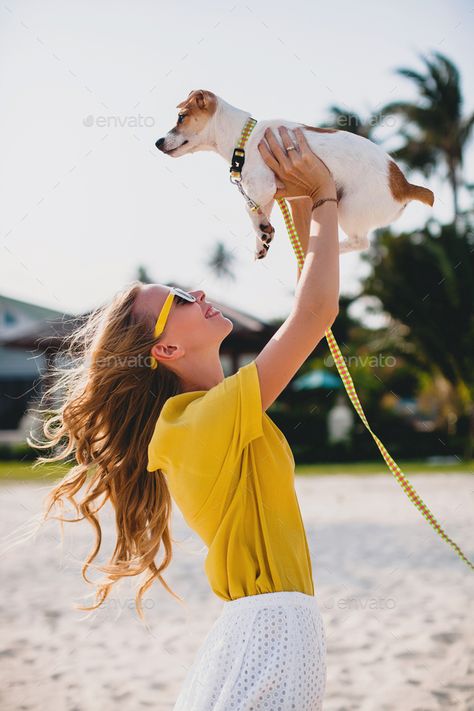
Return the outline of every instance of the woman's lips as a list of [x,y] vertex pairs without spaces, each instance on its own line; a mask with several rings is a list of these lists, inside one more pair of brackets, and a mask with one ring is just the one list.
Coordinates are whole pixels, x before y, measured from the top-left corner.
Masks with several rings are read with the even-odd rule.
[[206,318],[211,318],[221,313],[220,312],[220,311],[211,307],[206,313]]

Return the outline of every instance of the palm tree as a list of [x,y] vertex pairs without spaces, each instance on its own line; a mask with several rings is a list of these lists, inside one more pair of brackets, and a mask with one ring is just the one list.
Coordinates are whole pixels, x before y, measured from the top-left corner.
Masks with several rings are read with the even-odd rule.
[[384,106],[382,114],[399,114],[406,122],[399,133],[404,139],[403,147],[392,152],[393,158],[402,160],[408,167],[420,170],[427,178],[431,175],[441,159],[446,168],[446,173],[452,190],[455,222],[459,215],[458,191],[463,182],[462,171],[463,151],[469,139],[474,122],[474,113],[464,118],[462,112],[462,95],[458,70],[451,60],[439,52],[433,50],[431,59],[420,54],[420,58],[426,67],[426,73],[421,73],[408,68],[397,68],[396,73],[413,81],[418,89],[419,97],[414,103],[403,101],[392,102]]
[[379,119],[380,115],[374,112],[366,119],[361,118],[360,114],[349,109],[344,109],[337,105],[333,105],[328,108],[329,116],[329,120],[321,125],[320,127],[341,129],[374,141],[373,133]]
[[149,276],[147,269],[144,265],[139,265],[136,274],[137,274],[136,278],[142,282],[142,283],[149,284],[153,283],[153,279]]
[[228,250],[223,242],[217,242],[206,265],[215,273],[218,278],[222,278],[223,277],[235,280],[235,274],[233,270],[233,264],[235,260],[235,255],[233,254],[233,250]]
[[465,441],[465,458],[471,459],[474,448],[474,316],[471,305],[474,299],[474,219],[467,214],[459,219],[460,226],[442,225],[434,231],[435,222],[429,223],[420,232],[402,233],[395,237],[388,227],[378,231],[369,253],[363,255],[363,260],[372,263],[373,271],[363,282],[363,293],[378,299],[383,308],[395,321],[407,327],[406,339],[416,350],[416,359],[423,369],[435,376],[440,373],[454,388],[462,405],[463,413],[471,424]]

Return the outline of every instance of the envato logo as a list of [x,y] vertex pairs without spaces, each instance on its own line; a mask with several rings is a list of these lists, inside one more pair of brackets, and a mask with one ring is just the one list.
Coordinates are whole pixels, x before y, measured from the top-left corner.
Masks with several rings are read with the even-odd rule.
[[[106,609],[107,608],[123,610],[124,609],[128,609],[132,610],[136,607],[134,598],[127,598],[122,600],[115,598],[110,598],[105,600],[101,605],[101,608]],[[145,609],[152,609],[155,607],[155,603],[151,598],[142,599],[142,607]]]
[[369,126],[373,127],[380,126],[392,127],[396,125],[396,117],[392,114],[387,114],[380,113],[372,115],[367,121],[362,121],[356,116],[351,114],[347,115],[346,114],[338,116],[336,120],[337,126],[346,129],[348,128],[357,129],[363,126]]
[[349,610],[393,610],[396,606],[396,601],[392,598],[374,598],[353,597],[349,598],[342,598],[338,599],[334,602],[333,600],[324,602],[324,607],[329,608],[337,607],[338,609]]
[[107,128],[149,128],[155,126],[155,120],[153,116],[145,116],[140,114],[136,115],[127,115],[123,116],[115,115],[94,115],[90,114],[83,119],[83,125],[88,128],[90,127]]
[[89,362],[93,362],[97,366],[103,368],[110,368],[121,367],[134,368],[149,367],[153,361],[152,355],[149,355],[140,354],[135,356],[113,356],[99,357],[94,359],[88,358]]
[[[366,356],[359,356],[355,355],[345,356],[342,357],[347,367],[353,366],[376,368],[395,367],[397,360],[394,356],[385,356],[383,353],[378,355]],[[336,365],[332,355],[328,355],[324,360],[324,362],[327,367],[332,367]]]

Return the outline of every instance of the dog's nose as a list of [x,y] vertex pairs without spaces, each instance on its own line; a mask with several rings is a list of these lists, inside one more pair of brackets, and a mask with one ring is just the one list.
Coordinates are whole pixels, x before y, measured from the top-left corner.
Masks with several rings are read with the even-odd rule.
[[161,138],[156,141],[155,145],[159,150],[163,150],[163,146],[165,139],[166,138]]

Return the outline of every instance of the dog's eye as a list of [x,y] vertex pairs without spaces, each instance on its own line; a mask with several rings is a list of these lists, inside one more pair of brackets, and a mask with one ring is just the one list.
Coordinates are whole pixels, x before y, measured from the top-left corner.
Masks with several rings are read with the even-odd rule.
[[185,115],[184,114],[180,114],[179,113],[177,122],[178,124],[182,123],[185,117]]

